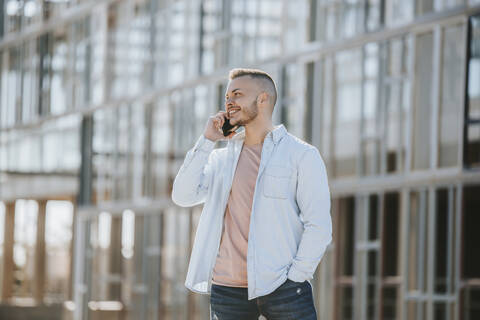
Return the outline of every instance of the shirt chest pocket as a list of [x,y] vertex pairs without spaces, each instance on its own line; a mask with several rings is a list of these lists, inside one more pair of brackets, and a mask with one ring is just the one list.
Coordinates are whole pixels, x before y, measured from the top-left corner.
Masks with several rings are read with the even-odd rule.
[[264,176],[263,193],[264,196],[269,198],[286,199],[288,196],[289,191],[292,181],[293,169],[289,167],[285,166],[277,165],[269,165],[265,170]]

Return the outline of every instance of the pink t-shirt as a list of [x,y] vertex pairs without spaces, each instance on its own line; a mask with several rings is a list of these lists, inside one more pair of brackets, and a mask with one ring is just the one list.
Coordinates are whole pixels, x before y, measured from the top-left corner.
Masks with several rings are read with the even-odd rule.
[[213,272],[212,283],[219,285],[235,287],[248,287],[247,270],[247,253],[249,228],[253,197],[261,156],[262,147],[263,143],[253,145],[244,145],[240,154],[231,189],[225,213],[223,231],[219,250]]

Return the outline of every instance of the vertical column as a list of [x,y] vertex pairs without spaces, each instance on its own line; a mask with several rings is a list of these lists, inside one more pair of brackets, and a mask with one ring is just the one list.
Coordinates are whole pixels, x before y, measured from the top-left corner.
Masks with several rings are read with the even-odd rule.
[[14,266],[13,255],[14,233],[15,207],[15,202],[10,202],[5,204],[6,209],[5,214],[5,221],[4,244],[4,265],[2,287],[2,294],[1,299],[3,303],[7,300],[12,296],[13,272]]
[[[74,297],[75,305],[74,320],[86,319],[88,316],[88,303],[90,299],[91,291],[90,287],[92,267],[91,263],[92,257],[90,243],[90,233],[91,225],[89,221],[82,220],[79,214],[75,214],[75,218],[74,257],[72,263],[74,266],[74,291]],[[92,164],[93,126],[94,124],[92,115],[87,115],[82,119],[81,132],[81,164],[79,176],[79,191],[76,202],[79,208],[92,204]]]
[[36,240],[35,256],[34,289],[34,298],[37,304],[42,304],[45,285],[45,280],[46,276],[45,269],[45,232],[46,210],[46,200],[39,200],[38,203],[37,231]]

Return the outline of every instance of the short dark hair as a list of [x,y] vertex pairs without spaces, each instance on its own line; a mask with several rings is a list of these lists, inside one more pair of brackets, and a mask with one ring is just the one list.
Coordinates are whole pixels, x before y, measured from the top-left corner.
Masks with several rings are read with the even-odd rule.
[[269,86],[272,92],[271,93],[273,100],[273,105],[275,105],[277,98],[277,91],[275,83],[271,76],[267,73],[261,70],[257,69],[239,68],[234,68],[229,73],[229,81],[243,76],[248,76],[254,79],[257,79],[266,82],[267,86]]

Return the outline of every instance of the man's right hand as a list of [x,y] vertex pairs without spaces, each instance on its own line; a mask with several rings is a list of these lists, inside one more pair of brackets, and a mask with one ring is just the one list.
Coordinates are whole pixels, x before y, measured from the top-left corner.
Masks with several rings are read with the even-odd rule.
[[228,114],[224,111],[219,111],[215,116],[210,116],[206,125],[204,133],[204,137],[212,141],[225,140],[231,139],[236,133],[234,132],[230,133],[226,138],[223,134],[222,127]]

